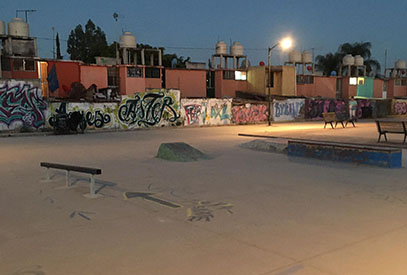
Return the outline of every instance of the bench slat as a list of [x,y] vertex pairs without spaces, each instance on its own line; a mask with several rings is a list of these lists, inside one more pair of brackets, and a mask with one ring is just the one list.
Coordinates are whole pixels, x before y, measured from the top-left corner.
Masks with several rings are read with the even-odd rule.
[[58,169],[71,171],[83,173],[86,173],[94,175],[98,175],[102,174],[102,170],[98,168],[93,168],[77,166],[54,163],[42,162],[40,164],[41,168],[42,167]]

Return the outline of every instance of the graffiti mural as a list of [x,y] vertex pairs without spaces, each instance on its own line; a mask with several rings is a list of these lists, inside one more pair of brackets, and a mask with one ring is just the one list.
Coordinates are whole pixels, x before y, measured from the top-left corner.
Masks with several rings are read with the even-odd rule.
[[268,117],[268,114],[267,105],[263,104],[257,104],[259,105],[251,104],[247,104],[243,105],[233,106],[232,111],[232,119],[233,123],[240,124],[256,123],[261,122],[267,121]]
[[154,91],[136,94],[132,97],[128,97],[122,100],[117,112],[117,117],[120,124],[125,128],[148,127],[154,126],[175,125],[180,116],[179,99],[179,91],[171,90],[152,90]]
[[273,102],[273,120],[276,121],[289,121],[294,120],[300,118],[304,118],[304,110],[305,100],[303,99],[289,99],[285,100],[277,100]]
[[397,115],[403,115],[407,114],[407,101],[405,100],[395,100],[394,102],[393,109],[393,113]]
[[13,130],[20,127],[35,128],[39,128],[45,124],[45,112],[47,108],[46,102],[42,99],[41,90],[29,83],[18,81],[11,81],[0,85],[0,129],[5,130]]
[[187,105],[183,106],[183,107],[185,111],[185,125],[199,125],[199,121],[202,113],[202,106],[198,104],[189,104],[191,105]]
[[322,113],[327,112],[335,112],[338,116],[345,117],[349,117],[349,109],[347,100],[337,99],[305,99],[305,118],[308,119],[316,119],[314,120],[322,119]]
[[184,117],[184,126],[197,125],[226,125],[231,123],[231,109],[232,103],[231,99],[182,99],[182,114]]
[[48,121],[49,126],[53,126],[55,122],[56,115],[59,114],[59,115],[64,114],[70,118],[74,116],[79,121],[81,130],[90,129],[95,129],[118,128],[119,124],[115,122],[114,116],[115,117],[114,113],[117,112],[117,103],[90,103],[86,102],[82,103],[60,102],[54,102],[49,104],[48,117]]

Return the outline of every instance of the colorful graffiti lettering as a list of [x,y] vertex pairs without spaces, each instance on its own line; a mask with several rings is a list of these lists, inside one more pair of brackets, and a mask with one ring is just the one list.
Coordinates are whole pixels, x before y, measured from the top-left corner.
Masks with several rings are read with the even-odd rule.
[[175,103],[172,97],[164,95],[164,92],[159,92],[155,93],[148,93],[141,97],[137,95],[133,98],[125,99],[125,102],[119,107],[118,112],[118,118],[120,122],[128,126],[136,125],[139,126],[152,126],[156,125],[160,123],[165,113],[169,122],[175,122],[180,116],[177,112],[173,107],[174,103]]
[[294,120],[301,117],[301,113],[303,112],[304,105],[305,103],[303,99],[297,99],[299,100],[294,100],[278,101],[273,104],[273,119],[276,121],[285,121]]
[[211,106],[211,118],[218,118],[221,120],[230,119],[230,115],[227,113],[228,107],[226,103],[220,105],[219,107],[217,103],[213,106]]
[[21,122],[23,126],[38,128],[45,124],[45,110],[47,109],[47,105],[41,96],[41,90],[23,82],[17,82],[9,86],[7,83],[0,87],[0,122],[5,124],[9,127],[16,122]]
[[322,119],[322,113],[327,112],[335,112],[338,116],[345,117],[345,118],[349,116],[349,111],[347,102],[344,100],[326,99],[305,99],[305,119]]
[[398,115],[402,115],[407,114],[407,102],[405,101],[396,101],[394,105],[394,113]]
[[191,104],[189,105],[185,105],[184,107],[186,119],[187,121],[186,120],[187,125],[195,125],[199,124],[199,119],[201,115],[201,105],[197,104]]
[[267,120],[268,116],[267,106],[262,104],[263,105],[258,105],[248,104],[249,106],[242,105],[240,106],[234,106],[232,109],[232,121],[237,124],[245,124],[250,123],[263,122]]

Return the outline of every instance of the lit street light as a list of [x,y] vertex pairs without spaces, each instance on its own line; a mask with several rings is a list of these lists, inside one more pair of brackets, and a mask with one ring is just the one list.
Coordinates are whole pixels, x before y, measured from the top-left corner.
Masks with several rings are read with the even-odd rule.
[[291,38],[290,37],[286,37],[281,40],[276,44],[271,47],[268,48],[268,84],[267,82],[268,90],[268,126],[271,126],[271,93],[270,89],[271,85],[271,51],[278,46],[279,46],[284,50],[291,48],[293,43]]

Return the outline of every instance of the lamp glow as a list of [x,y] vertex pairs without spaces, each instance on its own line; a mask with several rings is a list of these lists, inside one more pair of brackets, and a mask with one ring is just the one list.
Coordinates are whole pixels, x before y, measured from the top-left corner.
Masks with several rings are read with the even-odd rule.
[[292,47],[292,39],[288,37],[286,39],[285,37],[282,41],[281,39],[280,45],[283,50],[284,50],[288,49]]

